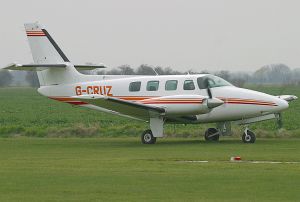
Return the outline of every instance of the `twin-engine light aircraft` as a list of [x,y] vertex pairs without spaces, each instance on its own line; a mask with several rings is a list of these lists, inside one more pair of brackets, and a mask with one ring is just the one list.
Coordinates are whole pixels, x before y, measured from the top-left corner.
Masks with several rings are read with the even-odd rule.
[[38,23],[25,24],[26,31],[34,63],[25,65],[14,63],[3,69],[14,70],[37,71],[40,87],[38,93],[58,101],[134,119],[149,122],[150,129],[144,131],[141,137],[142,144],[154,144],[157,137],[163,137],[163,130],[164,124],[172,123],[177,124],[189,124],[216,123],[216,128],[209,128],[204,135],[206,141],[218,141],[220,135],[231,135],[231,122],[246,126],[241,139],[245,143],[255,143],[256,135],[248,129],[248,125],[255,122],[280,118],[280,112],[288,108],[288,102],[297,99],[297,96],[290,95],[274,96],[251,90],[236,87],[219,77],[208,74],[182,75],[154,76],[94,75],[83,75],[75,69],[89,70],[96,68],[104,68],[104,66],[84,65],[73,65],[47,31]]

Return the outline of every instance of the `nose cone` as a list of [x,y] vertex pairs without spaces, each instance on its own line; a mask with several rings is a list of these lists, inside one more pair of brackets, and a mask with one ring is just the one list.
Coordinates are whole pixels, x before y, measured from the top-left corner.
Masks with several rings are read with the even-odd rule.
[[221,100],[217,98],[210,98],[212,99],[208,99],[207,102],[207,107],[210,109],[212,109],[221,105],[224,104],[224,101]]
[[279,100],[278,98],[276,102],[277,106],[277,110],[279,111],[282,111],[288,108],[289,106],[288,102],[285,100],[279,98]]

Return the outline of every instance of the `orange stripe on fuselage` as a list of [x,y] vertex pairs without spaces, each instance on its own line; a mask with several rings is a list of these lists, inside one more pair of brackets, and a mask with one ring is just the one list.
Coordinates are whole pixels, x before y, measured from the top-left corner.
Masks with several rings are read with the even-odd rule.
[[151,96],[147,97],[143,97],[129,96],[111,96],[117,98],[124,100],[130,100],[135,101],[149,99],[154,98],[156,98]]
[[[194,98],[162,98],[150,96],[112,96],[112,97],[118,98],[122,100],[139,102],[145,104],[202,104],[204,99]],[[219,97],[219,99],[223,100],[225,103],[230,104],[239,104],[256,105],[273,106],[277,106],[277,104],[273,102],[269,102],[261,100],[246,99],[236,98],[229,98]],[[82,105],[87,104],[89,103],[82,102],[70,97],[50,97],[48,98],[53,99],[58,101],[65,102],[71,104]]]

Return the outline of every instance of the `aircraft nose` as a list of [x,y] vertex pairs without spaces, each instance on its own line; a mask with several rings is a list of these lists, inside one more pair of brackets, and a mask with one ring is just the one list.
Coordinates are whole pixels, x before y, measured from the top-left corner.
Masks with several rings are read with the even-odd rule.
[[284,100],[279,98],[276,103],[277,105],[278,110],[281,111],[282,111],[288,108],[289,106],[288,102]]

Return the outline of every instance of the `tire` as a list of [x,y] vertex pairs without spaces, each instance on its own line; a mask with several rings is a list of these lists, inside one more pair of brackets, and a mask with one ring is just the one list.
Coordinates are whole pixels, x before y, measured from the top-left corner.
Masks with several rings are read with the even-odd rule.
[[156,142],[156,137],[154,137],[151,130],[146,130],[146,132],[145,130],[141,136],[141,142],[144,144],[155,144]]
[[219,139],[219,131],[215,128],[210,128],[207,130],[206,131],[204,136],[206,141],[218,141]]
[[248,130],[247,131],[247,135],[246,132],[243,133],[242,140],[244,143],[254,143],[256,139],[256,137],[254,133],[252,131]]

